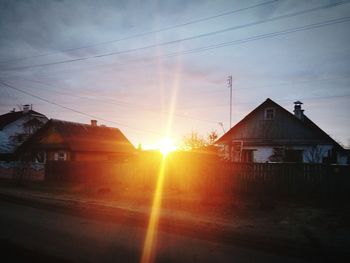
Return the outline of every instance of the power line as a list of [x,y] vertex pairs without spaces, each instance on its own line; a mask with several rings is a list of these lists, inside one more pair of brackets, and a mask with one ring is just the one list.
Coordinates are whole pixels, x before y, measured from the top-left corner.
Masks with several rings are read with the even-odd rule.
[[349,22],[350,20],[350,16],[346,17],[344,17],[330,20],[318,23],[308,25],[296,28],[289,29],[270,33],[254,36],[249,38],[231,41],[202,47],[188,50],[183,52],[176,52],[168,54],[167,57],[162,57],[164,58],[176,56],[202,52],[209,50],[228,46],[237,45],[253,41],[270,38],[282,35],[313,29],[340,23]]
[[[346,17],[343,17],[312,24],[295,28],[288,29],[259,35],[247,38],[230,41],[196,48],[178,52],[169,53],[164,55],[153,57],[153,60],[172,58],[172,57],[190,54],[204,52],[210,50],[224,47],[228,46],[245,44],[246,43],[263,39],[273,38],[279,36],[299,32],[309,30],[341,23],[350,22],[350,16]],[[129,62],[138,61],[134,59],[123,61],[123,65]],[[70,70],[66,72],[73,72]],[[91,67],[95,68],[96,66]],[[77,69],[80,70],[82,69]]]
[[96,119],[112,123],[134,130],[161,135],[163,135],[161,133],[154,131],[137,128],[126,125],[119,122],[114,121],[103,118],[83,112],[79,110],[74,109],[70,107],[65,106],[52,101],[44,98],[23,90],[15,87],[6,83],[6,82],[0,80],[0,84],[4,86],[22,93],[48,103],[57,106],[71,111],[76,113],[90,117]]
[[[148,109],[143,105],[137,105],[126,102],[120,101],[116,101],[117,103],[114,103],[110,101],[102,99],[98,99],[89,97],[80,96],[73,93],[63,93],[51,90],[50,92],[54,92],[59,94],[73,96],[79,98],[89,99],[120,106],[118,103],[125,104],[124,106],[130,106],[137,110],[154,112],[164,114],[171,114],[166,111],[160,111]],[[324,81],[343,79],[349,78],[349,75],[348,76],[336,78],[320,79],[298,82],[280,84],[284,86],[287,85],[293,85],[302,83],[306,83]],[[206,104],[204,105],[200,105],[188,107],[178,107],[178,109],[191,109],[206,108],[221,107],[225,107],[230,104],[224,104],[210,105]],[[219,123],[216,121],[198,118],[180,114],[175,114],[174,112],[173,116],[174,115],[180,118],[192,119],[195,120],[212,123]],[[343,95],[330,96],[312,97],[305,97],[299,99],[320,99],[333,98],[350,97],[350,95]],[[27,79],[22,79],[25,80],[30,81],[38,83],[42,85],[49,86],[56,88],[56,86],[46,83],[40,81]],[[270,86],[261,86],[257,87],[253,87],[249,88],[250,89],[272,87]],[[251,105],[255,103],[238,103],[235,105]],[[283,100],[280,101],[292,101],[288,99]],[[246,88],[242,88],[241,90],[249,90]],[[98,118],[90,115],[89,117]],[[116,100],[111,100],[114,101]]]
[[[313,100],[324,99],[343,98],[350,98],[350,94],[345,94],[343,95],[325,96],[314,97],[310,97],[298,98],[301,100]],[[225,104],[209,105],[205,104],[207,105],[200,105],[192,107],[186,107],[181,109],[189,109],[206,108],[212,108],[221,107],[225,107],[229,106],[229,104]],[[234,105],[252,105],[257,104],[254,102],[247,102],[243,103],[237,103]],[[282,99],[278,101],[295,101],[295,99]]]
[[[132,107],[137,110],[145,111],[149,111],[157,113],[166,114],[171,114],[166,111],[160,111],[148,109],[148,105],[139,105],[117,100],[112,100],[100,99],[93,97],[76,95],[76,94],[69,92],[62,92],[54,90],[49,90],[52,92],[63,95],[67,96],[71,96],[79,98],[88,99],[99,101],[110,104],[115,105],[121,106],[120,104],[124,104],[122,106],[128,106]],[[246,90],[267,88],[271,87],[288,86],[294,86],[300,84],[318,82],[340,80],[345,79],[349,79],[350,76],[342,76],[340,77],[329,78],[321,79],[316,79],[296,82],[284,83],[274,85],[256,86],[249,87],[243,88],[237,88],[234,90]],[[210,105],[206,104],[205,105],[201,105],[186,107],[187,106],[181,107],[181,106],[176,109],[194,109],[210,107],[220,107],[229,106],[226,104]],[[210,120],[179,114],[172,114],[181,118],[192,119],[205,122],[213,123],[217,123],[217,121]],[[28,81],[35,83],[38,83],[45,86],[52,87],[58,89],[58,87],[41,81],[29,79],[18,77],[10,79],[16,79]],[[192,92],[189,94],[202,94],[211,93],[214,91],[204,91],[200,92]],[[224,90],[218,90],[214,92],[227,92]]]
[[[316,82],[325,82],[329,81],[338,80],[349,79],[350,77],[348,74],[347,76],[345,76],[329,78],[316,79],[299,81],[292,82],[286,83],[273,84],[260,86],[253,86],[242,88],[235,88],[235,91],[242,90],[261,89],[274,87],[289,86],[294,86],[298,84],[302,84]],[[199,91],[188,92],[187,94],[194,94],[213,93],[219,93],[226,92],[226,90],[221,89],[219,90]]]
[[[69,107],[64,106],[36,95],[22,90],[6,83],[6,82],[0,80],[0,84],[4,86],[30,96],[38,99],[53,105],[72,111],[76,113],[90,117],[96,119],[112,123],[129,128],[129,129],[150,133],[159,135],[163,135],[161,133],[154,131],[142,129],[137,128],[122,124],[123,123],[113,121],[83,112]],[[350,96],[350,95],[344,94],[345,95],[327,96],[313,97],[309,97],[299,98],[302,100],[316,100],[321,99],[342,98],[349,98]],[[237,105],[253,105],[257,103],[248,102],[250,103],[237,103]],[[207,108],[212,107],[216,107],[227,106],[227,103],[226,105],[222,105],[210,106],[206,105]],[[294,99],[281,99],[283,100],[278,100],[281,101],[294,101]]]
[[[174,113],[170,113],[169,111],[159,110],[150,109],[145,105],[140,105],[112,99],[112,100],[99,99],[94,97],[83,96],[77,95],[71,92],[63,92],[52,90],[49,91],[52,92],[62,95],[92,100],[98,101],[106,103],[113,105],[121,106],[132,107],[132,109],[140,111],[146,111],[159,114],[167,115],[171,114],[178,118],[189,119],[205,122],[214,123],[219,123],[216,121],[205,119],[203,119],[185,115]],[[21,79],[23,80],[41,84],[42,85],[49,87],[57,88],[56,86],[46,83],[40,81],[21,78],[16,77],[18,78],[16,79]]]
[[[324,9],[349,3],[348,1],[342,1],[344,2],[339,2],[305,10],[264,20],[260,21],[232,27],[207,33],[201,34],[195,36],[163,42],[141,47],[125,50],[96,55],[66,60],[59,61],[26,66],[9,68],[3,68],[0,70],[18,70],[39,67],[55,65],[69,63],[91,59],[100,58],[114,55],[118,55],[127,53],[131,53],[148,49],[182,42],[223,33],[235,30],[253,26],[260,24],[274,21],[287,18],[293,17],[299,15]],[[347,19],[350,17],[342,17],[344,18],[335,19],[309,25],[304,27],[308,27],[312,26],[317,27],[328,25],[324,23],[333,23],[331,24],[339,23],[348,21],[336,21],[338,20]],[[237,40],[224,43],[220,44],[212,45],[217,48],[228,45],[232,45],[233,42],[240,42],[244,43],[250,41],[252,41],[251,38],[246,38],[248,39]],[[272,33],[255,36],[253,40],[256,40],[264,38],[282,34],[283,30],[278,32]],[[293,30],[297,30],[295,31],[287,30],[293,32],[301,31],[300,28],[304,28],[300,27]],[[193,53],[193,50],[189,50],[181,54]],[[168,56],[171,56],[179,53],[173,53]],[[204,47],[205,50],[208,47]]]
[[[339,80],[349,79],[350,75],[345,75],[343,76],[327,78],[312,79],[308,80],[296,81],[286,82],[274,84],[270,84],[259,86],[250,86],[242,88],[235,88],[234,91],[243,90],[241,91],[256,89],[262,89],[274,87],[295,86],[299,84],[303,84],[317,82],[323,82]],[[73,93],[69,92],[63,92],[51,90],[49,90],[58,94],[73,96],[78,98],[89,99],[97,100],[105,102],[113,101],[117,103],[126,104],[132,106],[148,107],[151,105],[138,105],[129,103],[125,101],[121,101],[113,99],[108,100],[104,99],[99,99],[94,97],[90,97],[90,95],[84,96],[77,95]],[[67,90],[71,91],[71,89],[60,88],[54,85],[44,82],[37,80],[30,79],[16,76],[17,77],[6,77],[7,79],[27,81],[40,84],[46,86],[51,87],[56,89]],[[187,94],[198,94],[217,93],[228,92],[225,90],[222,89],[218,90],[207,90],[184,92]],[[95,94],[91,94],[91,96],[95,96]]]
[[63,52],[67,52],[99,46],[118,42],[135,38],[137,38],[152,34],[158,33],[186,26],[202,22],[237,13],[245,11],[251,9],[266,5],[280,1],[281,0],[272,0],[260,3],[250,6],[221,13],[215,15],[194,20],[167,27],[162,28],[155,30],[145,32],[113,40],[91,44],[84,46],[73,48],[61,50],[59,51],[36,55],[20,58],[3,61],[0,61],[0,63],[5,63],[24,60],[28,59],[33,58],[48,56],[56,54],[59,54]]

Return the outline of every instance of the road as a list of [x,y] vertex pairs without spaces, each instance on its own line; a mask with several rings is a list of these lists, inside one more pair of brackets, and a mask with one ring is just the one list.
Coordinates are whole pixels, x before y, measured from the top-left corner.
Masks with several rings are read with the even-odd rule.
[[[31,262],[139,262],[141,255],[146,230],[142,227],[132,226],[126,221],[120,220],[116,223],[95,220],[31,207],[8,202],[0,201],[0,241],[2,262],[24,261]],[[216,243],[191,237],[159,231],[157,236],[156,257],[156,262],[282,262],[286,263],[293,262],[305,262],[300,259],[286,257],[234,246]]]

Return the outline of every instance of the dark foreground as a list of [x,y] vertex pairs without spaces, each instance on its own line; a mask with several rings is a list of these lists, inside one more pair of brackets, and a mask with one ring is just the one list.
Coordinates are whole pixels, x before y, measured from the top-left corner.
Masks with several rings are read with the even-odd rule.
[[[145,234],[145,228],[130,225],[128,221],[118,220],[118,223],[108,222],[54,212],[36,208],[0,201],[0,242],[2,258],[2,262],[16,262],[20,261],[31,262],[139,262],[141,256]],[[248,249],[213,242],[167,232],[160,231],[157,236],[156,257],[156,262],[305,262],[304,260]]]

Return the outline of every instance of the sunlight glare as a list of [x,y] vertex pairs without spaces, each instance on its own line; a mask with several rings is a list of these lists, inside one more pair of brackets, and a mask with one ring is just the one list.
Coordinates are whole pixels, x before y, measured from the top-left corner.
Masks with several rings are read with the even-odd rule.
[[168,155],[171,152],[176,150],[177,148],[174,144],[171,139],[167,138],[164,138],[159,144],[159,150],[162,154],[164,156]]
[[166,154],[176,149],[176,148],[170,139],[171,135],[172,126],[173,120],[173,115],[175,108],[176,103],[177,93],[179,86],[181,75],[181,61],[178,61],[175,72],[175,77],[172,89],[171,101],[169,105],[169,114],[167,120],[166,133],[165,131],[166,137],[160,142],[159,149],[163,155],[157,180],[156,184],[156,188],[154,193],[150,217],[147,229],[142,253],[140,263],[150,263],[154,262],[156,256],[157,238],[158,227],[160,214],[161,210],[161,206],[163,194],[163,188],[166,166]]

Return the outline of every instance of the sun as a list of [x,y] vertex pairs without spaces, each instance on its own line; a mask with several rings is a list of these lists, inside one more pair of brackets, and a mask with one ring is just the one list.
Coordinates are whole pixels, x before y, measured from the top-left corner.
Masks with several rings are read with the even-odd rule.
[[159,147],[158,145],[159,150],[162,154],[164,156],[168,155],[171,152],[176,150],[177,148],[174,144],[172,140],[169,138],[163,138],[159,143]]

